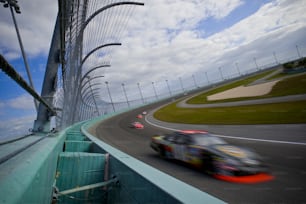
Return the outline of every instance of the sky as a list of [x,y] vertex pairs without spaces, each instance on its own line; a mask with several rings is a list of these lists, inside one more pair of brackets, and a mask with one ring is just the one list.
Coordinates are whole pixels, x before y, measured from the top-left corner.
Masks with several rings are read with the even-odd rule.
[[[221,80],[220,70],[223,78],[229,78],[253,70],[257,67],[261,68],[306,55],[306,0],[222,0],[218,1],[210,0],[144,0],[145,6],[135,8],[134,13],[120,39],[122,46],[112,50],[111,68],[103,71],[103,82],[108,80],[114,101],[124,101],[121,84],[125,83],[129,99],[140,98],[136,83],[140,84],[144,97],[153,96],[152,83],[153,81],[159,94],[166,91],[166,79],[172,90],[182,88],[178,80],[183,80],[183,88],[194,85],[195,81],[198,85],[208,85],[207,76],[210,82]],[[19,0],[22,14],[16,14],[16,18],[22,39],[34,83],[35,90],[40,93],[50,44],[58,8],[57,1],[51,0]],[[0,139],[15,134],[22,134],[32,127],[32,123],[36,116],[32,98],[1,71],[0,74]],[[27,77],[10,11],[0,6],[0,52],[26,80]],[[102,100],[108,100],[105,87],[101,87],[103,94]]]

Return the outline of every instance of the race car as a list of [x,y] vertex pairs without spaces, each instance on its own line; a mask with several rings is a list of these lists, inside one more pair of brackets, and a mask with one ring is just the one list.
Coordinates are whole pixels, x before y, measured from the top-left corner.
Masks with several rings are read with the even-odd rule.
[[200,168],[213,177],[230,182],[253,183],[272,180],[273,176],[268,173],[268,169],[259,155],[253,151],[248,149],[228,144],[227,142],[220,138],[212,135],[206,131],[192,130],[183,130],[166,135],[156,135],[152,137],[150,146],[164,158],[179,160]]
[[135,117],[139,119],[143,118],[142,114],[139,114]]
[[132,128],[139,129],[143,129],[144,127],[144,125],[139,122],[133,122],[131,125]]

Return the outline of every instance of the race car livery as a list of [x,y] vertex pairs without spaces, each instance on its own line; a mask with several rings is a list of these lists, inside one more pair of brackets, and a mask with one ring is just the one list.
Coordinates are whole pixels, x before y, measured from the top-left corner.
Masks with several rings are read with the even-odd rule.
[[182,161],[201,168],[206,172],[217,178],[228,181],[250,183],[270,180],[274,177],[267,173],[268,169],[259,155],[253,151],[246,148],[231,145],[220,138],[212,135],[205,131],[193,130],[185,130],[166,135],[157,135],[152,137],[150,146],[163,157]]
[[133,122],[131,125],[132,128],[139,129],[143,129],[144,127],[144,125],[142,123],[138,122]]

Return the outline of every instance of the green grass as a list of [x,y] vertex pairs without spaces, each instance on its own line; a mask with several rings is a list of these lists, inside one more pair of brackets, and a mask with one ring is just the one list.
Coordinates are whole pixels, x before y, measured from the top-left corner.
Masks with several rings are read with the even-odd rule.
[[306,74],[302,74],[304,75],[293,76],[289,78],[283,80],[279,82],[275,85],[270,93],[262,97],[263,98],[273,97],[280,96],[292,95],[299,94],[306,94]]
[[[268,71],[267,71],[257,75],[249,77],[248,78],[233,82],[229,84],[224,85],[211,90],[201,94],[188,100],[187,103],[190,104],[199,104],[208,103],[212,103],[214,102],[207,101],[207,96],[215,94],[221,92],[243,85],[247,85],[275,71],[276,70],[270,70]],[[237,100],[236,98],[235,100]],[[218,102],[220,102],[219,100]]]
[[297,102],[278,103],[272,104],[253,105],[245,106],[229,107],[207,108],[178,108],[175,103],[162,108],[156,112],[153,116],[160,120],[170,122],[190,124],[278,124],[301,123],[306,123],[306,101],[299,101]]
[[[257,99],[274,97],[281,96],[300,94],[306,94],[306,74],[302,74],[302,75],[293,76],[280,81],[272,88],[271,92],[267,94],[262,96],[252,97],[245,97],[228,99],[213,101],[207,101],[207,96],[227,90],[241,85],[246,85],[256,80],[256,77],[257,77],[258,80],[258,76],[253,77],[248,79],[243,80],[227,85],[218,88],[201,94],[195,97],[194,97],[187,101],[188,104],[202,104],[226,102],[239,101],[244,100]],[[260,78],[266,74],[264,73],[260,75],[259,74]]]
[[[160,120],[170,122],[190,124],[279,124],[306,123],[306,101],[297,101],[295,102],[289,102],[269,104],[253,105],[230,107],[206,108],[181,108],[176,106],[176,102],[162,108],[156,112],[153,116]],[[306,74],[286,78],[275,85],[270,93],[264,96],[235,99],[220,100],[214,102],[224,102],[251,99],[265,98],[298,94],[306,94]],[[248,84],[270,73],[262,73],[262,74],[229,84],[199,95],[189,100],[189,103],[201,104],[208,103],[206,100],[206,96],[216,93],[244,84]]]

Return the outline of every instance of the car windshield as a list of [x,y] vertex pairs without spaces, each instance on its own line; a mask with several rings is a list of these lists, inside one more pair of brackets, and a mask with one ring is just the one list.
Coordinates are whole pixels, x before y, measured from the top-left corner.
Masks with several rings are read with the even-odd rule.
[[208,135],[198,134],[193,136],[194,142],[197,145],[201,145],[206,146],[222,144],[226,144],[226,142],[220,138]]

